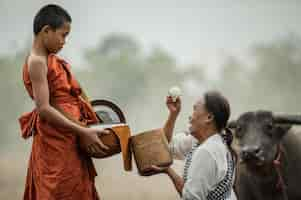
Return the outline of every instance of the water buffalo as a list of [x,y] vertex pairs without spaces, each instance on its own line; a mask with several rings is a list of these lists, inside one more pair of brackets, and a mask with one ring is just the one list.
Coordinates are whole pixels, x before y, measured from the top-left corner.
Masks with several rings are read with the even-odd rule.
[[238,149],[238,153],[240,160],[237,175],[236,189],[239,200],[301,200],[301,131],[296,127],[292,127],[292,125],[301,124],[301,116],[285,115],[275,114],[269,111],[257,111],[253,112],[247,112],[240,115],[238,119],[229,123],[229,128],[233,129],[237,139]]

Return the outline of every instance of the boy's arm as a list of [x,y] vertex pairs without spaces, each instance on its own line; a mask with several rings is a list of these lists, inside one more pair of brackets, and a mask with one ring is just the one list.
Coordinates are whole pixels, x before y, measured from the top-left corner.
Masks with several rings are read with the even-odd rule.
[[84,147],[89,151],[93,152],[100,152],[104,149],[108,148],[102,143],[98,137],[98,133],[99,135],[107,132],[83,127],[71,121],[64,116],[58,111],[50,105],[49,100],[49,93],[47,76],[47,72],[48,68],[45,62],[42,58],[37,57],[33,57],[29,62],[29,74],[32,84],[33,94],[35,103],[40,117],[50,123],[64,128],[70,129],[73,133],[77,135],[82,139]]
[[169,110],[169,115],[167,120],[163,128],[165,135],[169,143],[171,141],[175,124],[177,117],[181,109],[181,99],[178,97],[176,101],[177,102],[173,102],[172,98],[171,97],[167,97],[166,102],[166,104]]

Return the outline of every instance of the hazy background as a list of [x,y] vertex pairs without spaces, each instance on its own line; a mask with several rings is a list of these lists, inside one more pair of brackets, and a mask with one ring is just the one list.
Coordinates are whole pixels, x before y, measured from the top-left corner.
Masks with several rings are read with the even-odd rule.
[[[72,30],[68,43],[60,55],[73,65],[73,71],[91,98],[104,98],[112,100],[122,108],[134,134],[144,130],[162,126],[167,115],[164,100],[169,88],[175,84],[183,89],[183,109],[176,127],[178,131],[185,130],[192,105],[196,98],[209,89],[217,89],[223,92],[230,100],[232,108],[232,118],[245,111],[257,109],[269,109],[276,112],[300,113],[301,109],[299,102],[301,98],[300,90],[301,62],[301,35],[300,16],[301,2],[297,0],[246,0],[242,1],[234,0],[157,0],[147,1],[143,0],[111,1],[100,0],[82,1],[46,1],[30,0],[24,1],[0,0],[0,75],[1,101],[0,125],[1,129],[0,142],[0,199],[21,199],[23,192],[27,166],[31,145],[31,139],[26,141],[21,138],[17,119],[21,113],[32,109],[33,105],[24,89],[21,73],[23,62],[32,42],[32,20],[39,8],[48,3],[58,3],[69,11],[73,19]],[[135,200],[146,200],[159,199],[170,200],[179,198],[170,180],[162,175],[145,178],[139,177],[136,172],[124,172],[119,155],[105,160],[95,160],[98,172],[97,186],[104,200],[122,199]],[[181,174],[181,162],[176,162],[175,168]]]

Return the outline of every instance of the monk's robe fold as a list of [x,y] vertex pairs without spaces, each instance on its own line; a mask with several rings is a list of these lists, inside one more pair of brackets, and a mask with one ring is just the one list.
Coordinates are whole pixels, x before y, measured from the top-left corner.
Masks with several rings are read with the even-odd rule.
[[[92,161],[90,157],[86,156],[79,148],[79,138],[68,129],[56,126],[48,122],[41,119],[36,109],[31,112],[25,113],[19,118],[21,128],[22,138],[28,138],[33,135],[32,149],[28,169],[24,196],[24,200],[100,200],[95,187],[94,180],[97,174]],[[50,102],[71,115],[76,119],[86,124],[98,122],[97,118],[90,105],[81,98],[81,89],[70,71],[70,65],[55,55],[49,55],[47,64],[48,70],[47,76],[50,94]],[[29,95],[33,100],[33,94],[32,85],[29,76],[27,63],[23,67],[23,79],[25,87]]]

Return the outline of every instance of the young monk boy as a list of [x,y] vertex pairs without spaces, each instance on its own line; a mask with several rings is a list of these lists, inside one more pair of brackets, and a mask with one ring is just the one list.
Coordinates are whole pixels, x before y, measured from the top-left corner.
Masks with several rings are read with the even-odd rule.
[[97,130],[79,125],[62,113],[67,113],[80,122],[86,124],[97,122],[98,120],[89,103],[81,97],[81,88],[70,71],[70,65],[56,55],[64,46],[66,38],[70,32],[71,28],[71,18],[67,11],[57,5],[46,5],[38,11],[34,19],[33,29],[34,33],[34,38],[32,47],[23,67],[23,79],[26,90],[35,103],[35,108],[32,112],[23,114],[19,119],[23,138],[28,138],[33,135],[33,141],[25,188],[24,200],[97,200],[99,199],[95,186],[94,179],[97,174],[91,159],[85,153],[95,153],[107,150],[107,148],[98,137],[99,134],[107,134],[106,130]]

